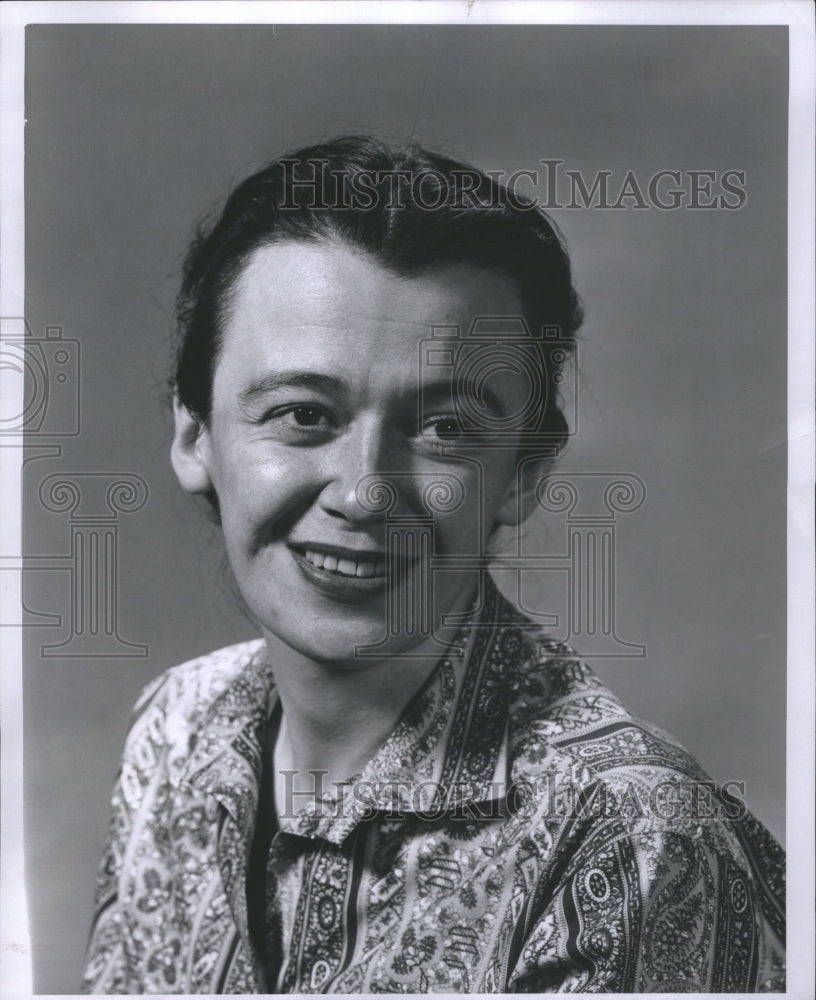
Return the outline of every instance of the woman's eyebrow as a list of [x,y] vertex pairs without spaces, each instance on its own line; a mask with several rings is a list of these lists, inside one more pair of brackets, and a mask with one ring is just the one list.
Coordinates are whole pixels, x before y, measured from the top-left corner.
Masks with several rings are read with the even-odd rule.
[[[350,384],[344,379],[332,374],[307,370],[290,370],[278,372],[269,372],[251,380],[239,393],[238,402],[241,407],[247,407],[260,397],[282,389],[306,389],[330,395],[351,395]],[[499,396],[483,381],[478,383],[473,380],[447,376],[430,381],[423,379],[420,393],[422,400],[429,405],[438,405],[443,402],[465,399],[487,408],[500,417],[505,415],[505,407]],[[416,389],[407,394],[415,397]]]
[[326,394],[341,394],[349,392],[348,382],[332,374],[303,370],[292,370],[279,372],[270,372],[250,381],[239,393],[238,400],[241,405],[249,405],[258,397],[281,389],[292,388],[299,388],[322,392]]
[[455,377],[456,375],[430,382],[423,380],[422,391],[423,401],[433,405],[445,400],[467,400],[472,403],[477,403],[480,408],[486,408],[492,411],[499,417],[505,416],[505,407],[500,397],[483,381],[477,382],[471,379]]

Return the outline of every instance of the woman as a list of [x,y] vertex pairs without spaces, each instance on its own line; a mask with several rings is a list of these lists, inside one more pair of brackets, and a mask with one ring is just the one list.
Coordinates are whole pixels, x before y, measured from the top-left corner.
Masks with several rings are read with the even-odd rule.
[[566,351],[546,351],[543,330],[568,346],[581,320],[567,255],[548,218],[494,178],[419,148],[398,149],[352,136],[283,157],[242,184],[189,251],[178,308],[181,341],[175,378],[174,469],[184,490],[206,496],[220,520],[234,577],[262,638],[185,663],[156,680],[140,699],[115,790],[113,828],[101,868],[84,988],[91,992],[168,993],[344,992],[748,991],[783,989],[784,861],[779,847],[736,798],[717,788],[675,741],[632,717],[569,649],[551,640],[500,597],[487,572],[489,541],[500,526],[519,527],[535,506],[536,488],[568,432],[556,392]]

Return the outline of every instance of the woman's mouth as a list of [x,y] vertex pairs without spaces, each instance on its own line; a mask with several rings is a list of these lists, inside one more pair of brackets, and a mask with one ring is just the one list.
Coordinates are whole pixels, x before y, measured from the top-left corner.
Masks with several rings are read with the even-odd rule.
[[324,595],[336,600],[355,603],[381,594],[402,575],[406,567],[389,567],[386,554],[380,551],[356,551],[328,545],[324,548],[311,542],[304,544],[290,544],[289,548],[303,576]]
[[361,578],[384,577],[386,572],[385,561],[375,561],[371,558],[363,556],[356,558],[316,549],[306,549],[301,551],[304,557],[311,565],[330,573],[334,573],[341,576]]

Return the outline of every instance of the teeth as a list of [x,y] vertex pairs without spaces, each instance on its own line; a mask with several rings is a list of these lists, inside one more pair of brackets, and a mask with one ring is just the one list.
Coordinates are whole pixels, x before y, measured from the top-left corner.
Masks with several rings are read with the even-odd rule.
[[348,558],[338,558],[334,555],[321,553],[311,550],[306,550],[305,557],[314,566],[333,572],[352,577],[369,577],[385,575],[385,564],[370,562],[357,562]]

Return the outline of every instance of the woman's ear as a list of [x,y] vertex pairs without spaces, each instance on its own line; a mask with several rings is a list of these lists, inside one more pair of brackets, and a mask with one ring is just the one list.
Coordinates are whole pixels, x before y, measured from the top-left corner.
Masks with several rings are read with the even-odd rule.
[[175,429],[171,452],[171,462],[178,480],[183,489],[191,493],[206,493],[214,490],[209,468],[208,432],[201,422],[191,414],[175,395],[173,403]]
[[539,457],[520,459],[517,467],[515,477],[509,484],[497,515],[497,523],[504,526],[515,527],[522,525],[537,507],[536,493],[539,485],[549,471],[547,462]]

